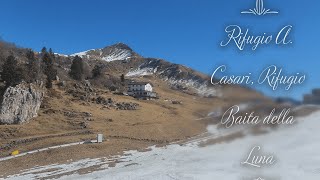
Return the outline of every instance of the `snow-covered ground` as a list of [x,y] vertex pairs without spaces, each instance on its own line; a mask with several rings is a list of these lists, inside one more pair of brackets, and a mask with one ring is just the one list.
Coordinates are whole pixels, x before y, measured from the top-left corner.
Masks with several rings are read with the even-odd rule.
[[[50,150],[55,149],[66,147],[74,146],[84,144],[89,142],[87,141],[81,141],[83,142],[78,142],[65,144],[54,146],[49,147],[40,149],[35,149],[37,150],[30,151],[13,156],[9,156],[2,158],[0,158],[0,162],[5,161],[16,158],[20,158],[19,157],[28,155],[37,153]],[[97,140],[91,140],[90,144],[91,143],[97,143]]]
[[94,49],[89,49],[91,50],[87,50],[85,51],[72,54],[69,56],[80,56],[81,57],[86,56],[88,52],[96,50]]
[[219,97],[221,96],[221,93],[217,88],[209,87],[208,84],[200,82],[196,81],[198,80],[188,79],[180,79],[178,80],[174,78],[169,78],[165,79],[169,84],[174,85],[179,84],[184,86],[193,88],[196,92],[198,95],[206,97],[212,96]]
[[[164,147],[152,147],[152,151],[144,152],[128,151],[125,156],[113,158],[122,161],[114,167],[109,167],[108,162],[113,159],[86,159],[68,164],[60,164],[42,167],[37,167],[26,171],[18,175],[10,177],[13,179],[28,179],[57,176],[63,179],[103,179],[120,180],[124,179],[139,180],[200,180],[252,180],[256,179],[273,180],[320,180],[320,111],[309,116],[298,120],[299,124],[283,127],[270,133],[258,136],[248,135],[240,139],[228,142],[200,147],[197,145],[204,139],[193,140],[181,146],[175,144]],[[255,146],[261,146],[263,154],[272,154],[276,160],[275,164],[270,166],[260,168],[243,165],[240,163],[245,161],[250,151]],[[76,170],[94,165],[101,165],[102,170],[86,174],[78,175]],[[215,128],[211,137],[221,136]]]
[[83,58],[85,57],[87,58],[91,58],[96,59],[97,57],[96,55],[91,57],[90,52],[95,51],[95,53],[97,53],[100,55],[98,57],[105,61],[109,62],[119,60],[125,60],[130,59],[130,58],[132,54],[133,53],[129,50],[125,49],[114,48],[112,51],[107,54],[103,56],[103,49],[93,49],[77,53],[72,54],[69,56],[79,56]]
[[155,73],[156,73],[157,69],[150,68],[146,68],[140,69],[141,68],[134,70],[127,73],[126,76],[129,77],[143,76],[152,75]]

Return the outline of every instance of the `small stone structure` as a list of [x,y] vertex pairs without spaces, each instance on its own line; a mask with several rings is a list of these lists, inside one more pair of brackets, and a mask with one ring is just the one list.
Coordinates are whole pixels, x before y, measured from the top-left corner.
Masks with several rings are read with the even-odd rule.
[[97,143],[102,143],[103,141],[103,134],[97,134]]
[[303,104],[309,104],[320,105],[320,89],[313,89],[312,92],[312,94],[307,94],[305,95],[303,100]]

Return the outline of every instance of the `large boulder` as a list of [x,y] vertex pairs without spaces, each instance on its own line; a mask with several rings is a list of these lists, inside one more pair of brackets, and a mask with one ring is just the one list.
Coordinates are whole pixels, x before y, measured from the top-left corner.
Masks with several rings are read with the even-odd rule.
[[7,88],[4,94],[3,99],[1,104],[0,117],[0,124],[19,124],[27,122],[32,118],[36,117],[42,101],[44,96],[44,89],[41,84],[39,87],[38,85],[22,83],[14,87]]

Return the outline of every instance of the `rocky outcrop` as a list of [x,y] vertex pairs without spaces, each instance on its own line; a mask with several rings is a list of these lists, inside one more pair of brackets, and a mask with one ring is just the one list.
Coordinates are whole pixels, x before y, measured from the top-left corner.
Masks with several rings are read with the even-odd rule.
[[36,117],[42,101],[45,92],[41,85],[40,86],[32,84],[27,84],[23,83],[14,87],[10,87],[5,91],[1,105],[0,116],[0,124],[19,124],[27,122],[32,118]]
[[103,107],[109,109],[113,108],[117,110],[137,110],[139,106],[139,104],[131,102],[117,102],[114,100],[110,98],[105,98],[100,96],[97,98],[92,100],[92,102],[94,102],[98,104],[102,104],[105,106]]
[[89,101],[91,97],[95,97],[96,95],[95,89],[93,88],[92,87],[89,81],[84,81],[86,82],[78,83],[74,84],[72,89],[67,90],[67,94],[69,94],[73,96],[75,98],[77,98],[83,101]]
[[116,103],[116,109],[119,110],[136,110],[139,106],[139,104],[130,102],[123,102],[119,103]]

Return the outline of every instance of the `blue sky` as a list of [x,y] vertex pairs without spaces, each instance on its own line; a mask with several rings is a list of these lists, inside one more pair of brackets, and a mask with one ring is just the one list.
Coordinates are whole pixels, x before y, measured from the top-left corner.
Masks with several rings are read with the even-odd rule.
[[[254,87],[271,96],[290,96],[300,99],[304,93],[308,92],[315,87],[320,87],[319,79],[320,75],[319,45],[320,11],[320,2],[313,0],[300,1],[296,0],[264,0],[266,7],[279,11],[279,15],[257,16],[240,14],[241,10],[246,10],[255,6],[255,0],[222,0],[218,1],[206,0],[163,0],[159,1],[143,0],[123,0],[119,1],[113,0],[31,0],[27,1],[19,0],[2,0],[1,4],[0,19],[0,35],[3,40],[11,42],[23,47],[30,47],[38,51],[44,46],[51,47],[56,52],[68,54],[94,48],[100,48],[118,42],[126,43],[137,52],[146,57],[152,57],[163,58],[175,63],[183,64],[206,73],[211,74],[216,67],[223,64],[227,65],[230,72],[244,74],[248,72],[258,73],[268,65],[274,64],[284,68],[288,72],[303,72],[307,74],[307,82],[302,86],[296,87],[288,91],[273,91],[263,86]],[[236,24],[244,28],[249,28],[253,34],[261,34],[261,32],[277,32],[284,26],[289,24],[293,26],[292,34],[293,44],[287,47],[272,46],[262,47],[255,51],[248,50],[241,52],[233,45],[226,47],[220,47],[220,42],[226,38],[225,27],[231,24]]]

